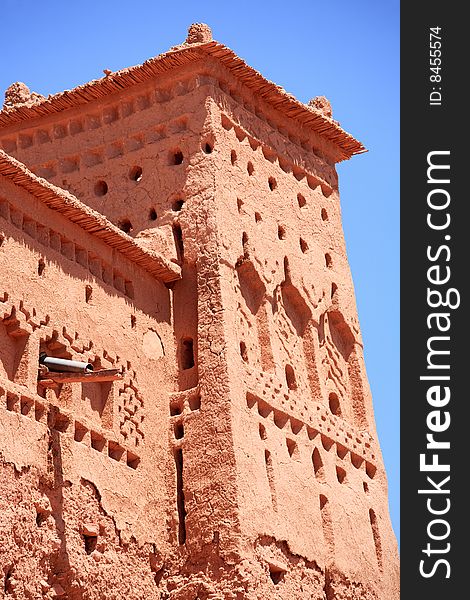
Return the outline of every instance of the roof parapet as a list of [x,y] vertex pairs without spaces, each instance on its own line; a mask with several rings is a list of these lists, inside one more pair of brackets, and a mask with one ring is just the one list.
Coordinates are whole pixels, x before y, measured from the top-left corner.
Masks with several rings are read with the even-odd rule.
[[354,155],[366,152],[366,148],[331,117],[331,107],[325,97],[318,97],[306,105],[279,86],[268,80],[239,57],[229,48],[213,40],[210,28],[201,22],[191,25],[185,42],[139,65],[112,72],[105,70],[105,76],[74,88],[38,100],[33,103],[7,104],[0,113],[0,128],[83,105],[98,99],[106,98],[110,95],[147,81],[194,62],[209,58],[217,60],[235,76],[239,81],[282,114],[296,121],[302,126],[313,131],[335,145],[339,151],[338,161],[349,159]]
[[37,176],[27,169],[22,163],[0,150],[0,176],[4,176],[17,186],[27,191],[49,208],[63,214],[65,218],[76,224],[86,232],[99,238],[107,245],[117,250],[132,262],[138,265],[161,281],[168,283],[181,279],[181,268],[160,254],[152,250],[146,249],[114,225],[105,217],[87,206],[70,193]]

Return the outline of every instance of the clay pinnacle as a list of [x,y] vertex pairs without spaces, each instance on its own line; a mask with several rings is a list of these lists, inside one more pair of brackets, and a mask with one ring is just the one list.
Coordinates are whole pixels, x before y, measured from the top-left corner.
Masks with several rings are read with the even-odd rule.
[[22,82],[15,82],[10,85],[5,92],[4,108],[13,107],[17,105],[28,104],[32,104],[43,99],[43,96],[29,90],[28,86]]
[[193,23],[189,28],[187,37],[185,42],[186,44],[205,43],[213,40],[211,28],[207,24],[201,23]]
[[328,99],[324,96],[318,96],[309,100],[308,105],[309,107],[313,108],[322,113],[327,117],[332,118],[332,108],[331,104]]
[[10,85],[5,92],[5,105],[13,105],[27,102],[30,98],[31,94],[30,90],[27,85],[22,82],[15,82]]

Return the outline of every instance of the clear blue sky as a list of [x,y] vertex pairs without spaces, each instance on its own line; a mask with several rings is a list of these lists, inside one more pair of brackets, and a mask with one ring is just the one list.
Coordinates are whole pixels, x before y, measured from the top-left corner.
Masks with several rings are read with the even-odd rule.
[[103,68],[115,70],[138,63],[184,41],[188,25],[199,20],[212,26],[214,38],[232,48],[252,66],[304,102],[317,95],[326,95],[332,103],[335,119],[365,144],[370,152],[338,166],[344,227],[365,347],[367,370],[373,394],[377,426],[389,480],[391,514],[395,531],[399,536],[399,0],[393,0],[300,0],[296,2],[256,1],[164,1],[82,0],[78,2],[51,0],[2,0],[2,33],[0,37],[0,92],[14,81],[24,81],[31,89],[46,95],[101,77]]

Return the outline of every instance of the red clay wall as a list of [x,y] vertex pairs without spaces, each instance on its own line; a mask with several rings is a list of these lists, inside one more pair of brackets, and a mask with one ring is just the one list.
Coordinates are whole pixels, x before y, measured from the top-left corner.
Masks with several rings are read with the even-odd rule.
[[201,132],[205,118],[205,78],[194,73],[194,68],[186,67],[175,82],[174,75],[159,79],[157,88],[154,83],[142,84],[108,99],[21,124],[2,132],[1,136],[3,149],[26,164],[34,173],[70,191],[88,205],[106,216],[116,225],[120,226],[133,237],[138,237],[142,242],[159,246],[166,256],[176,256],[171,227],[173,219],[192,190],[185,189],[189,157],[197,161]]
[[343,239],[338,192],[329,190],[323,181],[336,182],[335,170],[324,160],[317,166],[298,144],[289,143],[281,133],[271,133],[267,143],[258,118],[225,94],[214,92],[213,118],[216,171],[214,210],[218,213],[217,232],[221,268],[220,275],[231,392],[232,427],[236,446],[238,499],[243,536],[251,540],[254,555],[261,561],[260,582],[267,581],[265,593],[273,594],[267,572],[284,583],[279,598],[290,585],[291,598],[299,593],[298,556],[304,557],[303,568],[320,591],[325,585],[336,598],[351,598],[352,586],[362,590],[361,597],[395,597],[397,581],[397,551],[388,513],[386,477],[376,436],[371,399],[363,361],[363,354],[352,283]]
[[[0,432],[2,520],[2,566],[5,573],[5,593],[7,598],[42,597],[50,585],[60,584],[71,598],[79,597],[78,588],[87,589],[92,581],[104,599],[111,571],[116,585],[112,596],[140,598],[156,589],[153,574],[162,552],[176,539],[178,526],[173,462],[168,452],[168,393],[174,389],[176,377],[170,294],[164,285],[95,238],[10,183],[0,181],[1,228],[0,269],[3,278],[0,293]],[[54,355],[92,362],[95,367],[123,369],[123,380],[109,383],[64,384],[58,391],[37,386],[39,350]],[[130,568],[140,574],[131,591],[125,575]],[[86,528],[91,526],[99,535],[86,538]]]
[[[58,568],[50,570],[71,596],[80,577],[89,597],[157,597],[187,600],[198,598],[353,598],[397,598],[397,553],[388,515],[385,475],[376,436],[371,399],[363,362],[362,343],[342,231],[335,162],[339,157],[334,145],[277,113],[210,59],[104,100],[2,130],[3,147],[39,174],[68,189],[139,241],[182,264],[182,280],[167,288],[73,226],[73,248],[52,236],[52,249],[21,241],[29,225],[9,233],[0,251],[8,266],[17,303],[24,297],[48,311],[64,345],[63,323],[68,319],[67,334],[92,344],[102,359],[105,351],[129,372],[136,371],[144,423],[136,470],[74,440],[73,433],[53,433],[67,467],[65,478],[81,488],[73,494],[62,480],[55,483],[52,513],[57,532],[70,520],[72,533],[61,533]],[[47,467],[47,428],[38,421],[4,408],[6,418],[42,430],[43,442],[30,441],[26,449],[10,435],[5,446],[23,459],[19,467],[42,462],[15,481],[12,466],[5,480],[19,499],[31,494],[35,476]],[[77,515],[81,505],[94,505],[90,520],[101,514],[104,529],[115,522],[113,550],[94,561],[86,552]],[[64,256],[71,252],[80,257],[91,243],[94,253],[120,272],[103,282]],[[55,401],[67,407],[71,419],[101,427],[96,415],[76,391]],[[70,565],[63,556],[67,536],[76,541]],[[58,233],[71,227],[47,210]],[[4,375],[11,376],[10,351],[3,353]],[[116,572],[119,592],[103,591]],[[132,593],[122,583],[133,564]],[[47,268],[40,277],[36,271],[43,252]],[[86,302],[84,284],[92,285],[92,302]],[[100,582],[95,593],[89,587],[93,576]],[[4,332],[5,348],[17,344]],[[14,569],[7,581],[22,580]],[[33,389],[35,366],[28,368]],[[110,573],[101,570],[109,557]],[[15,264],[25,265],[16,276]],[[119,436],[117,420],[112,431]]]

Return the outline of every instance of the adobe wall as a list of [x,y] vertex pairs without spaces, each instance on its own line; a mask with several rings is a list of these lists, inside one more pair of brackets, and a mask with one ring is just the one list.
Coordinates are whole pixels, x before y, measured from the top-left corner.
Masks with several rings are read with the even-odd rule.
[[[176,540],[178,526],[173,464],[168,451],[168,394],[176,388],[175,355],[169,290],[139,267],[10,182],[0,179],[0,270],[3,279],[0,294],[0,378],[1,532],[2,544],[0,561],[5,579],[4,591],[7,598],[48,597],[57,585],[66,590],[68,598],[77,598],[93,584],[103,597],[141,598],[155,592],[154,572],[161,567],[162,556]],[[91,362],[96,367],[122,369],[123,380],[106,383],[73,383],[50,389],[37,384],[39,352]],[[107,595],[111,571],[115,589]],[[137,573],[130,583],[128,572]]]
[[[174,378],[161,387],[168,392],[165,417],[158,415],[159,422],[164,424],[172,492],[168,521],[171,550],[156,582],[174,591],[179,586],[212,586],[215,579],[235,596],[233,570],[239,561],[237,509],[235,503],[233,444],[229,419],[226,366],[214,349],[211,335],[221,330],[220,319],[213,313],[220,304],[220,290],[211,283],[218,271],[218,252],[209,205],[213,197],[213,173],[205,167],[210,150],[205,134],[207,78],[189,70],[175,79],[159,80],[157,90],[149,84],[109,100],[107,108],[98,102],[94,112],[88,104],[85,112],[74,111],[23,125],[14,133],[2,134],[2,139],[13,140],[13,146],[4,141],[2,145],[39,174],[77,194],[82,201],[105,215],[119,227],[125,219],[132,220],[133,229],[127,232],[145,247],[159,251],[182,265],[182,280],[170,285],[169,293],[174,352],[167,360],[175,365]],[[43,168],[53,159],[58,172],[41,170],[36,164],[40,156]],[[75,153],[77,169],[70,171],[64,156]],[[107,182],[108,192],[101,195],[95,193],[96,182]],[[100,156],[96,165],[88,157]],[[162,516],[162,506],[153,509]],[[130,177],[138,166],[138,177]],[[169,576],[175,576],[174,582],[166,582]],[[47,129],[47,142],[41,142]],[[113,154],[117,146],[121,153]]]
[[[344,599],[397,598],[397,553],[388,515],[385,475],[376,436],[371,399],[364,367],[360,331],[342,231],[334,146],[317,134],[298,127],[293,119],[282,117],[214,61],[206,60],[100,101],[2,130],[0,138],[5,150],[57,185],[67,188],[146,247],[153,248],[182,265],[182,279],[167,288],[122,266],[123,277],[108,276],[107,281],[131,281],[135,298],[126,300],[98,282],[92,293],[108,311],[103,321],[95,314],[87,331],[99,332],[112,350],[121,357],[124,324],[108,331],[109,316],[141,301],[150,324],[149,289],[160,312],[153,325],[166,350],[158,364],[148,362],[140,350],[133,356],[148,383],[145,422],[155,424],[156,443],[147,455],[162,456],[162,462],[151,467],[149,517],[124,522],[124,531],[144,528],[147,519],[156,519],[154,549],[120,539],[120,561],[139,559],[136,591],[124,592],[129,598],[154,597],[163,589],[173,599],[322,597]],[[77,285],[77,332],[86,327],[89,305],[83,299],[83,283],[89,275],[78,270],[71,286]],[[139,465],[132,475],[133,481],[151,461],[142,450]],[[119,496],[124,503],[135,503],[135,490],[127,488]],[[143,344],[142,339],[131,326],[129,346]],[[37,256],[24,251],[30,269],[37,269]],[[157,589],[147,586],[153,570]],[[79,502],[93,495],[86,487]]]
[[353,289],[342,232],[340,205],[334,169],[324,157],[313,157],[302,148],[302,130],[289,141],[281,130],[264,135],[265,125],[250,108],[250,101],[219,90],[212,95],[215,101],[211,108],[215,135],[214,161],[218,164],[215,197],[221,268],[221,288],[227,344],[227,362],[230,368],[232,425],[236,444],[238,498],[243,535],[251,540],[253,555],[261,562],[254,570],[266,593],[273,597],[272,579],[284,582],[279,597],[283,597],[288,586],[292,597],[299,593],[301,568],[315,590],[327,590],[337,598],[351,598],[353,588],[361,591],[361,597],[397,597],[397,551],[388,513],[386,478],[375,430],[371,397],[364,366],[362,346]]
[[177,259],[171,228],[172,222],[188,195],[196,192],[185,188],[190,155],[195,163],[201,158],[200,135],[206,115],[205,100],[207,94],[204,78],[193,64],[173,74],[159,78],[157,82],[148,82],[83,106],[11,126],[0,133],[1,144],[4,150],[28,166],[34,173],[71,192],[92,208],[108,217],[112,222],[143,243],[158,246],[165,255]]

